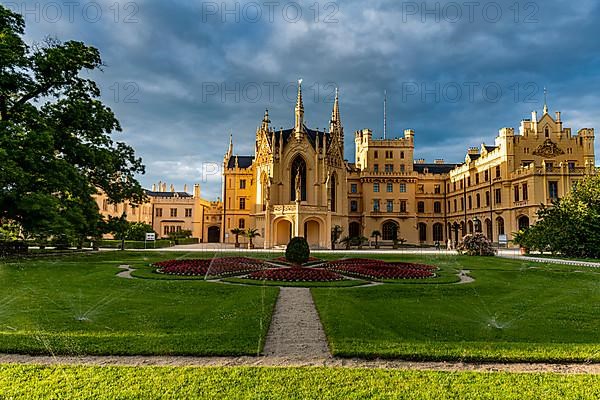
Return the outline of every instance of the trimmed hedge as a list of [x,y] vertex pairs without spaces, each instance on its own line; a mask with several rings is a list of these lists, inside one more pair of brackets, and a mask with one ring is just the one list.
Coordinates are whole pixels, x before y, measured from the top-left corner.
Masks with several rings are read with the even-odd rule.
[[175,242],[177,245],[181,245],[198,244],[199,242],[198,238],[178,238],[180,239],[176,239]]
[[308,244],[305,238],[301,237],[295,237],[291,239],[286,248],[285,258],[289,262],[300,265],[308,261],[310,256],[310,249]]

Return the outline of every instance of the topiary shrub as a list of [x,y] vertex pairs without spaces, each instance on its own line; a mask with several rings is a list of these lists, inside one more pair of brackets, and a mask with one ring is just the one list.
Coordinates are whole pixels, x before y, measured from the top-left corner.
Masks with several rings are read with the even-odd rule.
[[287,246],[285,256],[288,262],[300,265],[308,261],[310,256],[310,249],[308,244],[305,238],[301,237],[295,237],[290,240]]
[[458,246],[457,251],[461,254],[465,254],[471,256],[493,256],[496,254],[496,250],[493,246],[493,244],[484,234],[480,233],[476,233],[472,235],[469,234],[464,237],[462,243]]

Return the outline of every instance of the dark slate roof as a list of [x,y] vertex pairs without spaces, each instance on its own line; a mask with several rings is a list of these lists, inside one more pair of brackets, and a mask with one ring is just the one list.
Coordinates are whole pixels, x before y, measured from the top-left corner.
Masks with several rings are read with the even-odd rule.
[[254,158],[254,156],[253,156],[233,156],[229,159],[227,169],[231,169],[235,168],[235,163],[236,157],[237,157],[238,161],[238,167],[244,169],[248,168],[252,165]]
[[485,149],[489,152],[493,151],[494,150],[498,147],[494,146],[490,146],[484,145]]
[[[331,141],[330,134],[319,131],[313,130],[304,126],[305,133],[310,144],[315,148],[316,144],[316,138],[318,134],[319,140],[319,144],[322,146],[324,135],[327,139],[327,146],[329,146]],[[282,133],[284,144],[285,146],[293,136],[294,128],[284,129]],[[281,130],[275,130],[275,140],[277,145],[279,145],[280,134]]]
[[469,158],[473,161],[476,160],[482,156],[479,154],[468,154]]
[[146,195],[152,197],[192,197],[192,195],[186,192],[169,192],[171,191],[163,192],[153,191],[149,190],[145,190]]
[[424,163],[420,164],[413,164],[413,170],[419,173],[424,173],[424,169],[427,168],[429,173],[436,174],[445,174],[449,173],[452,169],[456,168],[459,164],[431,164]]

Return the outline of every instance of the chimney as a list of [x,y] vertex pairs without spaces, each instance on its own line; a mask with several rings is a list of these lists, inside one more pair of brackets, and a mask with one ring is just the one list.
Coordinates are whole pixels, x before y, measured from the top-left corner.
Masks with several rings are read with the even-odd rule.
[[194,198],[199,198],[200,196],[200,185],[195,183],[193,193]]
[[170,188],[171,193],[174,193],[175,192],[175,188],[173,184],[172,185],[171,183]]
[[152,191],[155,192],[156,190],[156,184],[152,184]]
[[439,165],[441,164],[445,164],[445,160],[443,159],[436,159],[435,158],[434,163]]
[[188,185],[186,184],[184,184],[183,190],[186,194],[188,191]]
[[418,159],[414,162],[417,164],[425,164],[425,159],[421,158],[419,159]]
[[471,155],[475,155],[479,154],[479,148],[477,147],[469,147],[468,150],[467,154]]
[[562,112],[558,111],[556,113],[555,111],[556,118],[556,122],[561,122],[561,113]]

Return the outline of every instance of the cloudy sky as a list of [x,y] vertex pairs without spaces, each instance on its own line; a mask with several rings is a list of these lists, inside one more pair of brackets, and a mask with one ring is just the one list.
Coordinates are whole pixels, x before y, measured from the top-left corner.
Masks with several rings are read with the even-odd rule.
[[183,184],[200,183],[206,198],[216,198],[220,191],[220,167],[231,131],[236,154],[252,154],[255,131],[268,107],[273,127],[292,126],[296,79],[303,78],[305,117],[310,127],[323,129],[328,124],[335,86],[339,87],[342,119],[346,135],[346,158],[354,160],[353,132],[363,128],[372,128],[375,137],[383,135],[383,91],[388,90],[388,137],[401,136],[405,128],[416,130],[416,158],[461,161],[468,146],[492,143],[500,127],[515,127],[535,109],[542,110],[546,86],[550,111],[562,110],[564,123],[575,132],[583,127],[600,127],[600,52],[599,29],[600,5],[596,0],[560,1],[503,1],[455,2],[379,0],[363,1],[259,1],[255,2],[162,0],[142,1],[97,0],[93,1],[48,1],[1,1],[5,5],[26,15],[27,42],[41,41],[47,34],[62,40],[81,40],[100,49],[106,68],[93,76],[102,88],[104,101],[115,111],[125,130],[115,138],[130,143],[143,159],[148,171],[140,180],[147,188],[160,179],[182,190]]

